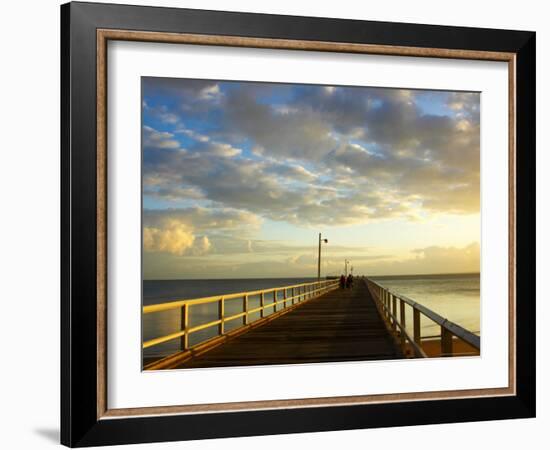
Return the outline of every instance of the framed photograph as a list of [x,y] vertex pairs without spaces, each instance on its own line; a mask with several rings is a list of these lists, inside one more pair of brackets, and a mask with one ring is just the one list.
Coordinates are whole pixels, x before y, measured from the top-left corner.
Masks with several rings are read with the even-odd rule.
[[534,32],[70,2],[61,7],[62,98],[61,200],[62,204],[61,441],[71,447],[535,417],[535,36]]

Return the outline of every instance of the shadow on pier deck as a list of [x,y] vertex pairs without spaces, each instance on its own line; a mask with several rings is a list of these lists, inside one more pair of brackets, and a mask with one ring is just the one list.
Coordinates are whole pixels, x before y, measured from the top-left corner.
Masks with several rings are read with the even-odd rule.
[[227,342],[172,368],[186,368],[232,366],[347,361],[379,360],[403,358],[403,354],[388,330],[376,307],[371,295],[364,282],[357,282],[352,290],[336,289],[309,301],[268,323],[235,337]]

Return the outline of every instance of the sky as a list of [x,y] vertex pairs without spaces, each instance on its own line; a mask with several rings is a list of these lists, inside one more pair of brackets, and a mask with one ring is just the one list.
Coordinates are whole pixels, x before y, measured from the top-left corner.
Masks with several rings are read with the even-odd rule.
[[143,279],[190,279],[315,277],[317,273],[318,232],[329,241],[322,245],[322,276],[342,274],[346,258],[357,275],[385,275],[479,272],[480,251],[479,179],[480,141],[479,94],[461,92],[162,78],[143,77],[142,82],[143,223]]

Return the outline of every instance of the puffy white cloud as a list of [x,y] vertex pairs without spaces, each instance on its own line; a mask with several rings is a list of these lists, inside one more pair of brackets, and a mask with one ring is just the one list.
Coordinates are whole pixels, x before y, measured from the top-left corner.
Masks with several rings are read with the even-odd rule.
[[198,95],[200,99],[207,100],[218,100],[221,95],[220,89],[218,84],[214,84],[205,87],[200,90]]
[[260,222],[259,218],[247,212],[230,210],[211,210],[196,207],[192,208],[157,210],[145,210],[143,218],[143,247],[146,252],[158,252],[181,256],[201,256],[215,250],[210,238],[206,233],[214,234],[221,233],[222,237],[226,233],[257,228]]
[[[143,232],[143,246],[145,251],[150,252],[164,252],[176,255],[184,255],[193,249],[195,242],[195,237],[190,229],[185,225],[176,221],[168,221],[163,228],[149,227],[144,227]],[[198,250],[202,247],[199,245]]]

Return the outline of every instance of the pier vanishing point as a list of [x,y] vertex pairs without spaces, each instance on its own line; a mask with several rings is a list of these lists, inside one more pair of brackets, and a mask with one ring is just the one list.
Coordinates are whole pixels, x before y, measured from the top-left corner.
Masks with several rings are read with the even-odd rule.
[[[357,277],[351,289],[342,289],[335,278],[315,282],[225,295],[168,302],[143,307],[143,314],[152,314],[175,309],[182,320],[178,331],[143,342],[143,350],[174,340],[179,341],[179,351],[164,357],[145,359],[144,370],[300,363],[377,360],[468,355],[480,355],[480,340],[479,336],[446,319],[419,303],[385,288],[369,278]],[[193,312],[196,306],[213,303],[217,308],[217,319],[197,325],[193,320]],[[439,326],[441,333],[437,336],[421,336],[421,320],[430,320]],[[215,330],[215,335],[205,340],[193,343],[193,335],[207,329]]]

